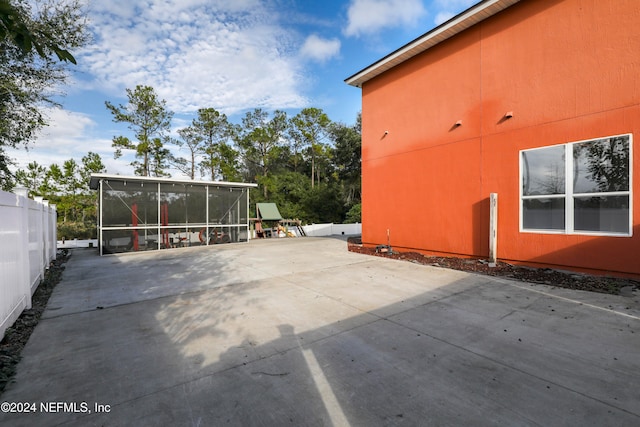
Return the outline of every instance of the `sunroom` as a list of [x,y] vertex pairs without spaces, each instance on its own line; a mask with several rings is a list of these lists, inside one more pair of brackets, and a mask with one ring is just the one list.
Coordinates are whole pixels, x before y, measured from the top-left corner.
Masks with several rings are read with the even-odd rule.
[[100,255],[116,253],[177,248],[228,243],[247,242],[249,238],[249,188],[256,188],[258,184],[246,183],[184,180],[150,177],[91,174],[90,188],[98,191],[97,228]]

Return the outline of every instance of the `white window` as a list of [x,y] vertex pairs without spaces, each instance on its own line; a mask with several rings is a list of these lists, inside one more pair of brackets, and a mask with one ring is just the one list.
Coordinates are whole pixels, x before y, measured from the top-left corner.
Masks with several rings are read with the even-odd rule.
[[632,236],[632,193],[631,189],[632,177],[632,135],[630,134],[520,151],[521,188],[520,225],[521,231],[575,234],[619,235]]

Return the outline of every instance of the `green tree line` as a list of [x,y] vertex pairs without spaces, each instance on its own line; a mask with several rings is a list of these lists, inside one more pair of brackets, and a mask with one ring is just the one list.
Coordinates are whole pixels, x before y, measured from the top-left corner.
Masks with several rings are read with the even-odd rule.
[[38,131],[47,124],[46,116],[43,112],[43,107],[57,106],[54,96],[60,93],[55,89],[62,87],[68,78],[69,67],[77,62],[68,50],[83,47],[89,39],[86,23],[86,16],[81,0],[35,2],[28,0],[0,0],[0,188],[7,190],[15,183],[10,167],[13,163],[5,148],[27,147],[36,140]]
[[275,202],[285,217],[300,219],[306,223],[341,222],[360,222],[360,180],[361,120],[358,114],[355,125],[349,126],[332,120],[319,108],[304,108],[290,118],[285,111],[276,110],[271,113],[259,108],[245,112],[239,123],[232,123],[226,115],[213,108],[200,108],[189,126],[177,130],[172,137],[170,133],[173,114],[150,86],[139,85],[135,88],[126,90],[128,103],[118,105],[105,101],[106,108],[112,113],[114,123],[126,123],[134,138],[119,136],[113,137],[114,158],[121,158],[126,150],[133,154],[134,160],[130,164],[135,175],[162,177],[170,176],[170,170],[174,168],[193,179],[254,182],[258,184],[258,191],[251,192],[252,210],[256,202]]
[[[257,182],[259,189],[251,192],[251,206],[263,201],[276,202],[285,217],[300,219],[307,223],[360,221],[360,116],[353,126],[332,122],[320,108],[305,108],[291,118],[283,111],[268,112],[258,108],[247,112],[238,123],[231,123],[225,115],[213,108],[200,109],[190,125],[170,133],[173,114],[152,87],[140,85],[127,91],[128,104],[123,105],[105,104],[116,123],[126,123],[134,138],[119,135],[113,139],[114,157],[118,158],[128,151],[134,152],[133,174],[145,176],[170,176],[170,170],[177,170],[193,179]],[[104,171],[102,160],[96,153],[89,153],[80,160],[73,159],[46,167],[33,162],[24,169],[12,172],[13,162],[5,148],[29,147],[37,138],[38,131],[48,123],[42,107],[58,105],[53,99],[56,87],[62,87],[67,80],[69,69],[76,61],[70,51],[85,46],[89,39],[83,3],[79,0],[43,2],[36,9],[30,0],[0,0],[0,189],[9,190],[19,185],[29,188],[30,194],[44,197],[57,205],[59,216],[59,237],[95,237],[96,195],[87,189],[90,173]]]
[[83,156],[79,164],[74,158],[64,161],[61,166],[55,163],[46,167],[34,161],[28,164],[26,168],[17,170],[14,177],[14,184],[27,188],[31,197],[40,196],[56,206],[58,217],[57,231],[59,239],[86,238],[96,238],[97,211],[97,193],[89,189],[89,182],[91,173],[100,173],[106,171],[101,158],[98,154],[90,152]]
[[[114,158],[123,158],[124,152],[130,151],[134,160],[130,162],[134,175],[168,178],[174,169],[195,180],[256,182],[259,188],[249,193],[253,216],[256,202],[275,202],[284,217],[300,219],[305,223],[360,222],[360,155],[361,143],[360,114],[353,126],[331,121],[320,108],[306,108],[290,118],[284,111],[267,112],[259,108],[246,112],[239,123],[233,123],[223,114],[213,108],[200,108],[190,125],[170,133],[172,112],[168,111],[164,100],[159,99],[152,87],[138,86],[133,90],[127,90],[128,104],[116,106],[106,101],[106,108],[113,113],[113,121],[126,123],[135,139],[120,135],[113,138]],[[14,173],[13,184],[28,188],[30,196],[41,196],[58,206],[58,233],[61,238],[95,238],[96,210],[96,193],[88,188],[91,173],[106,172],[103,162],[98,154],[90,152],[79,161],[73,159],[46,167],[33,162]]]

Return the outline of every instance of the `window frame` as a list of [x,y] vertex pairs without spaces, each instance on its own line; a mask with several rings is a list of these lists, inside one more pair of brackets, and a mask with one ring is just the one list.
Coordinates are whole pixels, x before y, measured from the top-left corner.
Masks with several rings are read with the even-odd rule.
[[[572,235],[605,236],[618,237],[633,237],[633,133],[623,133],[623,134],[593,138],[565,143],[519,150],[518,156],[519,164],[519,232],[524,233]],[[629,187],[627,191],[579,193],[575,193],[573,188],[574,160],[573,154],[575,145],[618,137],[628,137],[629,146]],[[524,168],[523,153],[550,148],[563,146],[565,155],[564,166],[565,186],[563,194],[550,194],[525,196],[523,192]],[[595,197],[600,196],[627,196],[629,201],[628,232],[575,230],[575,199],[582,197]],[[524,227],[524,200],[559,199],[564,200],[565,208],[564,229],[533,229]]]

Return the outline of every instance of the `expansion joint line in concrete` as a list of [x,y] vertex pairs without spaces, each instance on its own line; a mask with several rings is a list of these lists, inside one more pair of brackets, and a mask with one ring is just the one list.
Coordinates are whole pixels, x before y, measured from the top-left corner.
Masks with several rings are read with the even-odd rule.
[[564,297],[540,290],[534,289],[530,287],[525,287],[508,280],[496,279],[501,283],[524,290],[543,295],[552,298],[557,299],[579,305],[616,315],[629,318],[640,321],[640,317],[615,310],[583,302],[570,298]]
[[221,290],[235,286],[244,286],[263,281],[265,279],[257,279],[249,282],[239,282],[229,283],[224,285],[201,289],[197,289],[168,295],[162,295],[150,298],[104,306],[98,306],[80,311],[49,316],[41,319],[41,321],[60,318],[68,316],[86,313],[101,310],[106,310],[114,308],[130,306],[138,304],[162,300],[163,299],[190,296]]
[[383,319],[395,325],[406,329],[429,337],[444,344],[454,347],[460,350],[496,364],[505,367],[505,368],[522,374],[553,385],[557,387],[591,400],[598,402],[604,405],[636,417],[640,418],[640,414],[634,413],[605,401],[577,390],[567,387],[552,380],[529,372],[511,365],[505,363],[497,359],[491,358],[481,353],[476,352],[457,344],[448,341],[425,331],[408,326],[388,318]]
[[[368,314],[376,318],[376,320],[350,328],[306,344],[307,347],[322,341],[380,321],[386,321],[397,326],[413,332],[427,336],[442,343],[456,348],[460,350],[504,367],[508,369],[553,385],[557,387],[579,395],[585,398],[596,401],[604,405],[636,417],[640,418],[640,414],[635,413],[579,391],[565,386],[554,381],[531,373],[505,363],[497,359],[494,359],[434,335],[428,332],[405,325],[391,318],[410,311],[418,307],[422,307],[454,296],[466,292],[466,289],[436,300],[430,301],[415,307],[411,307],[399,312],[394,313],[390,316],[381,316],[371,311],[362,310],[355,306],[348,304],[341,300],[318,292],[317,291],[295,283],[294,285],[319,294],[327,298],[359,311],[364,314]],[[599,307],[562,297],[558,297],[554,295],[511,284],[521,289],[528,290],[575,303],[597,308],[609,312],[611,311]],[[628,317],[636,318],[635,316],[625,315]],[[616,312],[616,314],[625,314]]]

